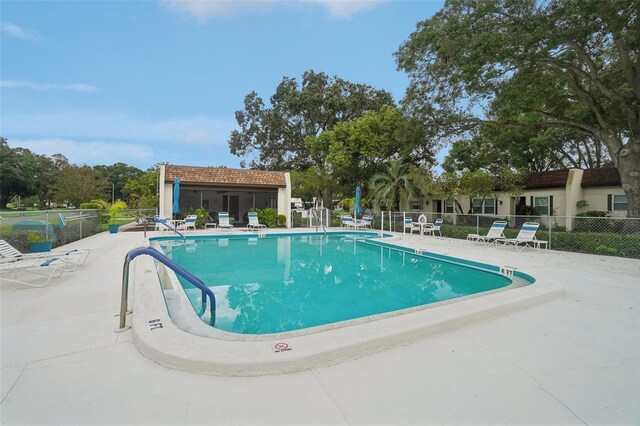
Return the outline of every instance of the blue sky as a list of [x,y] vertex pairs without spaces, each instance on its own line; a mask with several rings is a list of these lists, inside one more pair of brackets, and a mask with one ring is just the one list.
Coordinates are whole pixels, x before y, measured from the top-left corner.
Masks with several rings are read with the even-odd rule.
[[314,70],[390,91],[398,102],[403,96],[408,80],[405,74],[396,70],[393,54],[415,29],[416,23],[429,17],[442,7],[442,1],[362,1],[355,0],[259,1],[3,1],[1,5],[0,74],[0,135],[7,138],[11,147],[26,147],[39,154],[63,153],[72,163],[92,165],[123,162],[145,170],[159,162],[189,165],[237,167],[242,159],[230,154],[227,143],[230,132],[237,127],[233,113],[242,108],[244,96],[254,90],[267,102],[284,76],[299,78],[305,70]]

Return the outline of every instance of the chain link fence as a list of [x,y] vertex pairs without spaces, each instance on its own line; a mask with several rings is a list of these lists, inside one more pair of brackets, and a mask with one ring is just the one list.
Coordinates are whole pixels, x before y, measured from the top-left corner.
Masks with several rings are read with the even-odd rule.
[[[418,222],[419,217],[424,214],[429,222],[433,222],[437,219],[443,219],[442,237],[466,239],[468,234],[486,235],[494,221],[499,220],[507,221],[508,225],[503,235],[508,238],[515,238],[524,222],[535,222],[540,225],[536,234],[536,239],[547,241],[550,249],[574,252],[608,255],[640,259],[640,218],[539,216],[504,216],[422,212],[387,212],[380,213],[364,212],[363,215],[373,216],[372,228],[380,230],[382,225],[386,231],[405,233],[404,218],[411,218],[413,222]],[[293,211],[291,223],[293,227],[315,228],[320,222],[307,211]],[[325,226],[334,228],[342,226],[340,217],[351,213],[321,209],[319,216]]]
[[[52,249],[93,235],[103,231],[103,226],[109,219],[102,210],[65,210],[27,211],[6,211],[0,212],[0,237],[20,251],[26,253],[34,251],[34,244],[50,243]],[[139,222],[147,216],[153,216],[156,210],[125,210],[118,219],[119,223]]]

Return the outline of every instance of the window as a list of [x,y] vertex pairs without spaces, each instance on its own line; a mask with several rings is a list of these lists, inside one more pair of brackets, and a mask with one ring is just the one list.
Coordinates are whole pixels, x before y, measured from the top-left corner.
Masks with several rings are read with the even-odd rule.
[[420,201],[412,201],[411,206],[411,210],[420,210],[422,209],[422,205]]
[[546,197],[533,197],[533,206],[537,213],[541,215],[549,215],[549,197],[544,196]]
[[626,211],[627,209],[628,204],[628,200],[626,195],[613,195],[612,200],[612,210],[615,211]]
[[444,213],[454,213],[454,201],[452,200],[445,200],[444,209]]
[[473,208],[472,210],[473,214],[489,214],[491,215],[496,214],[496,199],[492,199],[486,198],[488,199],[473,199],[472,204]]

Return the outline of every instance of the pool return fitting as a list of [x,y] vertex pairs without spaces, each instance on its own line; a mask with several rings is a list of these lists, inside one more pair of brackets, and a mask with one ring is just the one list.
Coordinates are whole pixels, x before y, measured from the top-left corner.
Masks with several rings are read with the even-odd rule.
[[208,288],[204,282],[180,266],[156,249],[149,246],[150,247],[137,248],[130,250],[125,257],[123,270],[119,327],[116,332],[126,331],[129,327],[126,326],[126,319],[128,304],[129,270],[130,262],[138,256],[143,255],[148,255],[172,270],[177,274],[181,276],[202,291],[202,305],[200,311],[197,313],[200,318],[206,312],[207,297],[209,298],[210,308],[210,320],[209,325],[215,326],[216,301],[215,296],[211,289]]

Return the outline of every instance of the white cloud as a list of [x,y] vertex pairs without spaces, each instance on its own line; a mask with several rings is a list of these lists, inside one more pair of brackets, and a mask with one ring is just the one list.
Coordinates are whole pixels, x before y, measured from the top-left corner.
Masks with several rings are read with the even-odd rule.
[[235,121],[226,121],[210,116],[177,117],[165,120],[149,120],[134,116],[117,112],[71,110],[40,113],[10,114],[3,112],[1,121],[0,134],[7,137],[13,135],[20,137],[27,135],[31,137],[49,137],[53,135],[60,138],[126,141],[151,141],[158,144],[182,146],[187,145],[201,145],[208,144],[225,146],[230,133],[236,126]]
[[42,40],[42,38],[38,32],[34,30],[26,29],[14,24],[7,22],[2,22],[0,25],[0,31],[5,34],[13,38],[21,39],[30,41],[35,42]]
[[277,1],[267,0],[258,1],[250,0],[161,0],[160,1],[161,6],[171,10],[174,10],[193,17],[199,22],[202,23],[214,17],[226,17],[254,11],[267,9],[276,5]]
[[0,110],[0,134],[8,139],[9,146],[27,148],[39,154],[51,155],[58,153],[65,155],[73,164],[112,164],[119,161],[144,169],[160,162],[194,165],[226,165],[236,168],[240,159],[230,154],[227,141],[231,132],[236,126],[235,121],[221,119],[211,116],[176,117],[164,120],[152,120],[127,113],[79,109],[75,110],[15,114]]
[[176,11],[194,18],[199,22],[203,23],[214,17],[226,17],[243,14],[285,5],[291,6],[310,5],[319,6],[325,8],[331,17],[346,18],[367,9],[373,8],[390,0],[263,0],[259,1],[253,0],[237,0],[233,1],[225,0],[160,0],[160,5],[167,9]]
[[338,18],[347,18],[362,11],[376,7],[380,4],[384,3],[389,0],[308,0],[302,3],[310,3],[319,5],[327,9],[330,15],[330,16]]
[[19,89],[23,88],[40,91],[61,90],[75,91],[87,93],[94,93],[98,91],[97,87],[82,83],[65,84],[57,83],[35,83],[27,81],[3,80],[0,83],[0,88],[11,89]]

